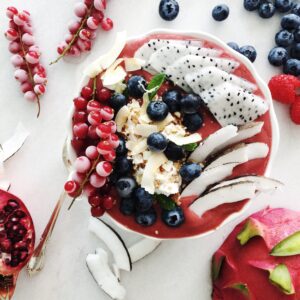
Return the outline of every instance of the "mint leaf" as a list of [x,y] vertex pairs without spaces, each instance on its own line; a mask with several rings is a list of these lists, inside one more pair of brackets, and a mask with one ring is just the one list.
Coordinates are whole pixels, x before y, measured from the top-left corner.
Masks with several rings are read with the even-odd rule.
[[162,208],[166,210],[171,210],[175,208],[176,206],[175,202],[170,198],[162,194],[157,194],[156,193],[155,198]]
[[190,143],[192,144],[187,144],[182,146],[185,150],[191,152],[195,150],[197,148],[198,144],[196,143]]
[[149,92],[149,100],[152,100],[157,93],[159,89],[164,82],[166,78],[166,75],[161,73],[162,74],[158,74],[154,76],[153,76],[147,87],[147,89]]

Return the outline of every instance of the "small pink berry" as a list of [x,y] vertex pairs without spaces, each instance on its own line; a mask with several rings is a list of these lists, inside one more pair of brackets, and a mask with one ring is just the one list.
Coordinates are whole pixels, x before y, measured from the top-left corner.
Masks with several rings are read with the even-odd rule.
[[104,177],[99,176],[97,173],[94,173],[90,176],[89,181],[92,186],[96,188],[100,188],[105,185],[106,181],[106,178]]
[[97,34],[96,30],[90,30],[90,40],[94,40],[96,38]]
[[73,21],[69,23],[68,28],[71,34],[75,34],[78,30],[80,28],[81,24],[79,21]]
[[111,135],[111,130],[110,126],[106,125],[103,123],[101,124],[100,124],[96,127],[96,131],[97,135],[101,138],[105,138],[109,137],[110,133]]
[[102,107],[100,111],[101,111],[101,113],[103,120],[107,121],[111,120],[114,116],[114,111],[111,107],[107,106],[103,106],[105,107]]
[[73,126],[73,130],[74,136],[79,138],[82,139],[86,138],[88,131],[88,126],[87,124],[82,122],[83,123],[78,123]]
[[69,194],[76,193],[74,192],[78,191],[79,187],[78,183],[72,180],[68,181],[67,181],[64,186],[65,191]]
[[111,97],[111,92],[110,90],[106,88],[103,88],[99,90],[98,91],[97,93],[99,100],[104,102],[109,100]]
[[80,173],[84,173],[88,172],[91,166],[91,163],[89,159],[85,156],[80,156],[75,160],[74,165],[75,170]]
[[15,41],[11,41],[9,44],[9,47],[8,48],[10,52],[14,54],[18,53],[21,49],[21,47],[20,43]]
[[95,125],[91,125],[90,127],[89,125],[88,133],[88,137],[94,140],[98,139],[98,136],[96,132],[96,127]]
[[99,176],[105,177],[109,176],[112,172],[113,171],[112,164],[110,162],[104,161],[102,161],[98,163],[96,167],[96,171]]
[[24,33],[33,34],[33,30],[31,25],[27,23],[25,23],[22,28]]
[[87,12],[87,8],[86,4],[80,2],[76,4],[74,10],[76,16],[80,18],[84,17]]
[[[24,33],[22,36],[22,40],[24,44],[28,46],[32,46],[33,45],[35,41],[33,36],[32,35],[28,33]],[[32,51],[34,50],[29,50]]]
[[35,73],[40,73],[44,75],[46,78],[46,71],[44,67],[40,64],[36,64],[38,65],[34,66],[33,71]]
[[103,157],[106,161],[113,162],[115,160],[116,156],[116,152],[113,150],[108,153],[103,155]]
[[12,63],[14,67],[21,67],[19,66],[23,65],[24,61],[23,57],[21,55],[17,54],[16,54],[12,56],[11,59],[11,63]]
[[100,111],[101,107],[101,105],[98,101],[94,100],[92,100],[88,102],[87,107],[87,112],[90,113],[92,111]]
[[113,21],[109,18],[104,18],[101,23],[101,25],[102,29],[106,31],[110,31],[113,27]]
[[21,90],[24,94],[25,93],[29,91],[33,91],[33,87],[31,83],[27,82],[25,82],[21,84]]
[[113,149],[109,142],[105,140],[104,141],[100,141],[97,146],[97,149],[100,154],[103,155],[110,153]]
[[17,69],[14,74],[15,79],[17,80],[21,83],[23,83],[28,80],[28,74],[25,70],[21,69]]
[[29,47],[28,50],[28,51],[32,51],[37,52],[40,56],[41,52],[40,54],[40,49],[37,45],[33,45]]
[[36,73],[35,75],[34,73],[33,80],[36,84],[45,84],[47,83],[47,79],[45,74],[43,73]]
[[118,135],[117,135],[113,133],[108,137],[108,140],[112,147],[115,149],[119,146],[119,139]]
[[92,95],[93,94],[93,90],[92,88],[88,86],[84,86],[81,90],[81,96],[86,99],[88,100]]
[[102,117],[100,111],[91,111],[88,116],[88,122],[92,125],[97,125],[102,121]]
[[97,147],[95,146],[88,146],[85,151],[86,156],[90,159],[93,160],[97,158],[99,154],[98,155]]
[[73,118],[73,123],[75,124],[80,123],[84,122],[82,123],[86,123],[87,119],[87,113],[84,111],[76,111],[75,113],[74,111]]
[[73,100],[74,105],[77,110],[82,110],[86,109],[88,101],[82,97],[78,97]]
[[45,85],[41,84],[36,84],[34,87],[34,92],[38,95],[42,95],[44,94],[46,90]]
[[79,48],[74,45],[72,46],[71,47],[69,51],[69,54],[74,57],[79,57],[81,53],[79,49]]
[[22,12],[18,14],[13,16],[13,19],[15,23],[19,26],[23,26],[28,20],[28,14],[26,13]]
[[92,16],[97,19],[99,23],[103,20],[104,16],[104,13],[101,11],[96,11],[98,10],[94,11],[93,10]]
[[87,29],[81,29],[79,33],[79,37],[83,40],[89,40],[91,39],[91,35],[92,35],[91,31]]
[[17,39],[18,39],[19,35],[18,37],[18,33],[17,30],[10,28],[5,32],[5,36],[9,41],[13,41]]
[[76,172],[73,172],[71,176],[72,180],[73,180],[78,183],[79,183],[79,184],[83,182],[85,178],[85,174]]
[[116,125],[115,121],[111,121],[113,120],[105,122],[103,124],[110,127],[110,129],[111,133],[115,133],[117,129],[117,125]]
[[24,98],[27,100],[31,101],[35,101],[36,99],[36,94],[32,91],[28,91],[24,94]]
[[57,53],[61,55],[63,53],[67,46],[67,43],[66,42],[62,42],[57,48]]
[[91,41],[87,40],[83,40],[80,38],[78,38],[76,44],[76,45],[82,52],[86,51],[90,51],[91,49]]
[[8,22],[8,28],[14,29],[18,31],[18,26],[13,22],[15,21],[11,20]]
[[14,7],[8,7],[6,11],[6,14],[8,18],[12,19],[14,15],[17,15],[18,14],[18,10]]
[[94,0],[94,6],[98,11],[102,11],[106,9],[106,2],[103,0]]
[[74,37],[74,35],[70,33],[67,33],[65,36],[65,42],[69,44],[73,39]]
[[29,51],[25,56],[26,61],[31,64],[35,64],[39,62],[39,57],[40,57],[39,53],[38,53],[35,51]]
[[100,21],[96,18],[92,16],[88,18],[87,21],[87,25],[90,29],[94,30],[98,28]]

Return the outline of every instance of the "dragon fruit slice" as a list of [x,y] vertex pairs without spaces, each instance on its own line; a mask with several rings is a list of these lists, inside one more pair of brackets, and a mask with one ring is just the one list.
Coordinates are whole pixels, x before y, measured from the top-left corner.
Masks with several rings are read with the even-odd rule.
[[228,286],[236,286],[241,283],[248,289],[249,299],[295,300],[300,298],[300,255],[287,252],[285,256],[277,257],[270,254],[271,249],[279,244],[286,244],[293,245],[292,250],[295,253],[295,247],[300,250],[299,236],[295,238],[295,234],[299,231],[300,221],[300,212],[279,208],[273,209],[267,208],[254,214],[240,224],[236,227],[213,257],[212,264],[213,296],[213,300],[248,299],[242,293],[242,289],[238,290],[228,289]]
[[137,50],[135,53],[134,57],[140,59],[141,59],[147,62],[143,69],[147,71],[152,74],[154,74],[157,72],[149,65],[149,60],[152,54],[161,48],[166,46],[173,45],[193,45],[199,47],[201,47],[201,42],[197,41],[189,40],[180,40],[158,39],[151,39]]
[[230,82],[240,87],[249,91],[254,91],[258,88],[256,85],[242,78],[232,74],[230,74],[217,68],[213,66],[211,67],[207,67],[195,72],[196,73],[190,73],[185,76],[185,80],[194,92],[195,93],[201,95],[201,93],[210,88],[215,87],[225,82]]
[[221,50],[206,48],[197,47],[188,45],[174,44],[169,45],[161,48],[152,54],[149,60],[151,67],[159,73],[163,73],[169,65],[173,64],[175,61],[181,57],[188,55],[202,56],[217,57],[223,54]]
[[209,66],[213,66],[229,73],[234,71],[239,65],[239,63],[235,61],[227,59],[220,58],[216,58],[205,56],[200,57],[195,55],[189,55],[182,57],[177,60],[171,65],[166,69],[165,73],[172,81],[183,89],[188,92],[192,91],[185,80],[185,76],[188,74],[193,73],[198,70]]
[[264,114],[268,111],[268,104],[260,97],[255,95],[248,91],[244,90],[237,86],[233,84],[229,83],[224,83],[218,86],[201,93],[201,97],[206,104],[210,111],[214,116],[219,123],[223,127],[230,124],[237,125],[242,125],[255,120],[260,116]]

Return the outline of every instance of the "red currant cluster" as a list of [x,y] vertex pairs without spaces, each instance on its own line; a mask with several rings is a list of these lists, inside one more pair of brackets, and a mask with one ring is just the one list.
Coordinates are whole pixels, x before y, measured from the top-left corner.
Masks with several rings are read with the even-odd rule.
[[83,192],[88,196],[88,200],[91,206],[91,214],[96,217],[100,217],[107,210],[112,208],[114,204],[114,200],[109,194],[108,176],[112,173],[113,169],[112,163],[116,157],[116,149],[119,144],[119,138],[116,132],[116,123],[112,120],[114,116],[114,110],[105,103],[111,98],[111,91],[102,87],[96,88],[97,79],[95,78],[93,83],[83,87],[80,96],[74,99],[73,130],[73,134],[72,145],[78,156],[74,164],[75,171],[72,175],[72,179],[65,184],[65,190],[69,195],[75,199]]
[[15,7],[8,7],[6,13],[8,18],[10,19],[9,24],[9,28],[5,33],[6,38],[10,41],[9,46],[9,51],[14,54],[11,58],[12,63],[16,69],[14,76],[21,84],[21,89],[26,99],[33,101],[37,101],[39,109],[38,114],[39,116],[40,109],[39,96],[45,93],[47,80],[45,68],[39,62],[41,53],[38,46],[36,46],[31,23],[30,13],[26,11],[19,12]]
[[80,56],[81,52],[91,51],[91,42],[96,36],[96,31],[99,26],[101,26],[103,30],[110,31],[113,27],[113,23],[111,19],[104,16],[104,12],[106,8],[106,0],[85,0],[81,3],[77,3],[74,10],[75,14],[78,18],[76,21],[72,21],[68,26],[69,32],[66,36],[64,41],[58,46],[57,51],[60,56],[52,63],[56,63],[58,61],[63,57],[67,55],[71,56],[76,57]]

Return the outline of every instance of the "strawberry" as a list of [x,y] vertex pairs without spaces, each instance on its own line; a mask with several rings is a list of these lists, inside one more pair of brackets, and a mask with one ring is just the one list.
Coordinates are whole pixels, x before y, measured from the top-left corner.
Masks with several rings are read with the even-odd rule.
[[296,101],[292,104],[290,110],[290,114],[292,121],[296,124],[300,125],[300,97],[296,97]]

